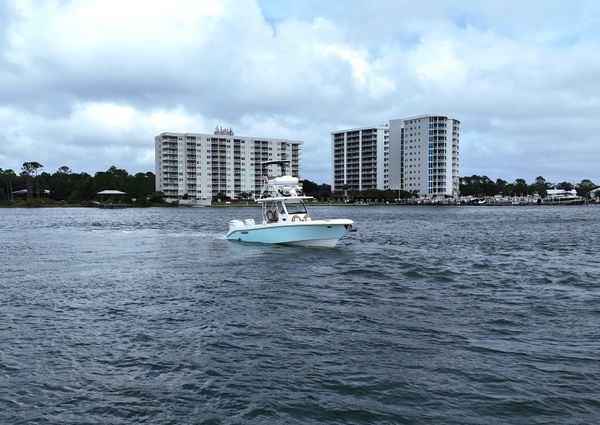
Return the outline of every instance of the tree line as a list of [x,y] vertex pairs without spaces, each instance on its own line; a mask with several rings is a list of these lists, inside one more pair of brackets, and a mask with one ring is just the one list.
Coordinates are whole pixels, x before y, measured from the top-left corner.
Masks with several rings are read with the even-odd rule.
[[[67,166],[62,166],[52,173],[47,172],[39,162],[24,162],[19,172],[9,169],[4,170],[0,167],[0,200],[39,199],[50,199],[56,201],[64,201],[74,203],[97,200],[97,192],[107,189],[115,189],[125,192],[125,200],[137,199],[137,202],[162,202],[162,193],[155,193],[155,176],[152,172],[129,174],[126,170],[112,166],[106,171],[96,172],[93,176],[85,172],[75,173]],[[395,190],[384,190],[351,191],[332,193],[330,184],[319,184],[309,180],[302,180],[304,193],[321,200],[342,199],[346,195],[353,200],[371,199],[392,200],[398,198],[399,191]],[[240,193],[237,198],[244,199],[252,199],[252,193]],[[408,198],[414,195],[408,192],[400,192],[401,198]],[[227,199],[226,194],[217,194],[214,199]]]
[[472,175],[471,177],[460,177],[460,187],[459,191],[461,196],[473,196],[477,197],[503,195],[504,196],[527,196],[537,194],[542,197],[546,197],[549,189],[576,190],[578,195],[584,197],[592,190],[598,187],[590,179],[584,179],[580,182],[576,184],[565,181],[557,183],[552,183],[548,181],[542,176],[538,176],[532,183],[528,184],[525,179],[520,178],[511,183],[501,179],[493,180],[486,176]]
[[128,201],[135,199],[139,202],[150,201],[155,195],[155,176],[152,172],[129,174],[126,170],[111,166],[108,170],[95,173],[93,176],[85,172],[75,173],[67,166],[60,167],[52,173],[43,170],[43,165],[37,162],[25,162],[18,173],[11,169],[4,170],[0,167],[0,200],[14,200],[25,198],[29,200],[46,198],[57,201],[78,202],[96,200],[98,192],[107,189],[115,189],[125,192],[124,198]]
[[399,198],[402,199],[408,199],[416,195],[412,192],[395,190],[389,189],[385,190],[373,189],[369,189],[361,191],[351,190],[338,190],[334,192],[331,191],[331,185],[327,184],[320,184],[307,180],[302,180],[303,190],[305,194],[312,196],[319,200],[339,199],[348,198],[355,201],[372,200],[392,201]]
[[[26,198],[30,200],[38,198],[45,198],[58,201],[75,202],[89,201],[97,199],[97,193],[106,189],[115,189],[125,192],[125,200],[130,201],[135,198],[138,202],[156,202],[162,200],[161,194],[155,192],[155,176],[152,172],[129,174],[126,170],[112,166],[106,171],[96,172],[93,176],[85,172],[75,173],[67,166],[60,167],[52,173],[47,172],[39,162],[25,162],[19,172],[9,169],[4,170],[0,167],[0,200]],[[460,178],[460,195],[477,197],[501,195],[506,196],[526,196],[536,194],[545,197],[551,188],[570,190],[575,189],[579,196],[585,196],[598,186],[587,178],[576,184],[564,181],[557,183],[548,182],[544,177],[538,176],[533,182],[528,184],[525,179],[516,179],[512,184],[502,179],[493,180],[486,176],[474,175]],[[302,180],[304,193],[320,200],[339,199],[347,197],[356,201],[374,199],[389,201],[414,197],[416,193],[394,190],[376,190],[354,191],[350,190],[333,193],[329,184],[320,184],[306,179]],[[252,194],[246,194],[245,198],[250,198]]]

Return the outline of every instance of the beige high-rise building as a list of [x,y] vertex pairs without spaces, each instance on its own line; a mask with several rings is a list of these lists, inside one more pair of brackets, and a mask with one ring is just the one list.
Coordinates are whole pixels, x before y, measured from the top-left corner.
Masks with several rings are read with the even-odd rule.
[[[291,160],[291,169],[287,171],[296,177],[300,177],[300,163],[302,142],[280,139],[236,136],[230,129],[216,129],[214,134],[180,133],[165,132],[155,137],[156,190],[162,193],[167,201],[179,201],[183,203],[200,204],[208,204],[215,196],[222,194],[235,199],[241,194],[258,195],[262,187],[262,177],[261,162],[272,160]],[[272,169],[269,173],[274,173],[279,170]]]

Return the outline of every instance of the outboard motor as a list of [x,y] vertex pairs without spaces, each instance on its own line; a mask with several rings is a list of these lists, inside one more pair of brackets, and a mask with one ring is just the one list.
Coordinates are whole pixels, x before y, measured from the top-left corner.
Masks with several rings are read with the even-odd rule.
[[243,222],[240,220],[234,219],[229,222],[229,227],[230,231],[231,229],[244,226],[244,222]]

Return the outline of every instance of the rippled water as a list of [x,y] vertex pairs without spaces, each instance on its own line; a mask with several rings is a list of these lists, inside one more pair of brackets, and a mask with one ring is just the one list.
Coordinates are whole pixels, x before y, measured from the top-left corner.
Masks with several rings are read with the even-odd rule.
[[81,209],[0,209],[0,424],[152,423],[157,424],[309,423],[488,424],[585,424],[600,422],[600,207],[340,207],[319,207],[312,210],[313,217],[353,218],[359,231],[347,235],[336,249],[315,249],[244,244],[223,239],[229,219],[256,216],[255,208],[111,210]]

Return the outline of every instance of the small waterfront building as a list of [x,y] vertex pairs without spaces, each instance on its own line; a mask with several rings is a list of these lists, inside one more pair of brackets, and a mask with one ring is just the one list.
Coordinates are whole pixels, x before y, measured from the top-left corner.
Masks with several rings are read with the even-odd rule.
[[110,189],[109,189],[101,191],[96,194],[102,199],[100,200],[118,199],[122,199],[125,194],[126,196],[126,193],[118,190]]
[[21,190],[16,190],[11,192],[12,195],[15,196],[23,196],[27,195],[28,191],[27,189],[19,189]]
[[[162,192],[166,202],[178,201],[183,204],[208,205],[214,197],[221,196],[235,199],[259,194],[262,186],[262,177],[261,162],[273,160],[291,160],[290,174],[295,177],[300,177],[300,163],[302,142],[284,139],[238,136],[230,129],[217,128],[213,134],[164,132],[155,137],[156,192]],[[278,170],[272,169],[268,173],[274,173]]]
[[[19,189],[21,190],[12,191],[11,193],[14,198],[15,194],[17,196],[25,196],[29,193],[27,189]],[[46,196],[46,197],[50,195],[51,191],[47,189],[44,189],[39,191],[39,195],[42,196]],[[38,192],[34,191],[33,190],[33,195],[36,196],[38,195]]]
[[126,194],[125,192],[113,189],[108,189],[98,192],[97,194],[100,200],[100,204],[112,204],[125,205],[125,201],[124,198]]
[[600,197],[600,188],[595,188],[597,189],[594,189],[589,192],[588,193],[588,197],[592,199],[599,199]]

